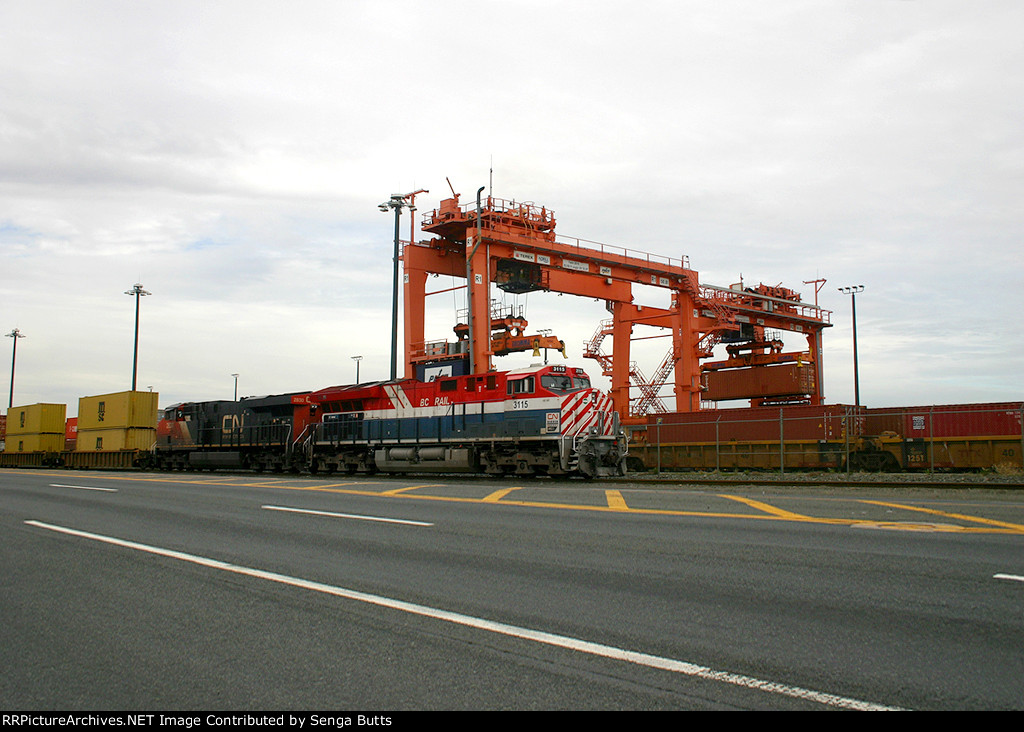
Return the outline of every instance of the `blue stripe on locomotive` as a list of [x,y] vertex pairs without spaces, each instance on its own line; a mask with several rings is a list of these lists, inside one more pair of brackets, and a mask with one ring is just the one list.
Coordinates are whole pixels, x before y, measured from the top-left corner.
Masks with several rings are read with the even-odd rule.
[[442,442],[469,439],[488,439],[545,436],[546,419],[549,409],[491,413],[449,414],[438,416],[385,419],[364,419],[351,415],[325,423],[324,439],[335,439],[345,442]]

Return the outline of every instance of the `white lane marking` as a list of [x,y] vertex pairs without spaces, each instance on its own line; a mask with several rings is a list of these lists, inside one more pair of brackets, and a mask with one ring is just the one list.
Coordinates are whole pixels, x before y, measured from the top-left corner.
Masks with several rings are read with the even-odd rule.
[[108,492],[117,492],[118,489],[89,486],[70,485],[62,484],[50,484],[51,487],[58,487],[79,489],[88,490]]
[[261,508],[271,510],[306,514],[380,522],[429,527],[435,525],[432,523],[410,520],[362,515],[358,515],[324,511],[269,505],[262,505]]
[[1024,582],[1024,576],[1013,575],[1007,574],[998,573],[993,576],[993,578],[998,579],[1002,579],[1015,581]]
[[512,637],[648,667],[810,701],[839,708],[867,711],[901,711],[897,708],[722,671],[686,662],[493,621],[303,579],[233,564],[186,553],[27,519],[26,524],[44,529],[192,563],[199,565],[340,597]]

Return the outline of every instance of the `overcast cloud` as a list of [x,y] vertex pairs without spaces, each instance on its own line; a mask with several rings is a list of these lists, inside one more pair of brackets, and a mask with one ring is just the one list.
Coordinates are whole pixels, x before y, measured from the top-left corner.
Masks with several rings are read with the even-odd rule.
[[[353,381],[356,354],[365,380],[388,375],[392,219],[376,209],[391,193],[430,189],[417,202],[422,212],[449,195],[446,176],[467,202],[487,180],[493,156],[495,196],[536,202],[556,210],[558,233],[688,259],[704,283],[783,283],[815,299],[811,278],[826,277],[820,303],[835,312],[825,338],[825,394],[831,404],[853,400],[850,301],[836,287],[865,284],[857,301],[862,401],[870,406],[1021,400],[1024,189],[1024,4],[1016,0],[807,0],[408,2],[66,2],[37,0],[0,5],[0,329],[20,328],[15,403],[66,402],[72,416],[81,397],[130,387],[134,308],[123,292],[139,281],[154,294],[142,300],[139,384],[161,392],[160,403],[230,397],[236,372],[242,394],[278,393]],[[596,363],[582,360],[582,345],[606,313],[601,302],[536,293],[525,299],[531,328],[551,328],[569,344],[570,361],[597,373]],[[460,296],[433,297],[428,338],[449,338]],[[653,372],[669,343],[654,339],[637,345],[642,369]],[[532,360],[523,356],[497,361],[512,368]]]

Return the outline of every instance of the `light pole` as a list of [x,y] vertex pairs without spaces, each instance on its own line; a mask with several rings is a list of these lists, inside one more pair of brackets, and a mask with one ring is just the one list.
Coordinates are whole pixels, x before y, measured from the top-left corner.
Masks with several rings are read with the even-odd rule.
[[359,385],[360,381],[359,368],[360,370],[360,362],[364,356],[358,355],[356,356],[352,356],[351,358],[356,364],[356,385]]
[[239,373],[234,373],[230,375],[234,378],[234,401],[237,402],[238,400],[238,381]]
[[414,202],[416,194],[429,192],[421,189],[409,194],[392,194],[388,201],[379,204],[379,208],[383,213],[393,209],[395,215],[394,232],[392,325],[391,380],[395,380],[397,376],[398,287],[399,283],[399,248],[400,244],[399,231],[401,208],[407,208],[412,212],[417,211]]
[[138,350],[139,328],[139,303],[141,297],[153,294],[144,290],[141,283],[136,283],[131,290],[125,291],[124,294],[135,297],[136,301],[135,314],[135,329],[133,359],[132,378],[131,390],[136,392],[137,378],[137,362]]
[[865,285],[856,285],[837,288],[840,292],[851,295],[852,319],[853,349],[854,375],[855,387],[855,405],[860,407],[859,379],[857,337],[856,308],[855,301],[856,294],[864,291]]
[[13,400],[16,358],[16,348],[18,339],[26,337],[26,336],[22,334],[18,328],[14,328],[6,337],[12,337],[13,341],[12,356],[9,403],[9,409],[13,408]]

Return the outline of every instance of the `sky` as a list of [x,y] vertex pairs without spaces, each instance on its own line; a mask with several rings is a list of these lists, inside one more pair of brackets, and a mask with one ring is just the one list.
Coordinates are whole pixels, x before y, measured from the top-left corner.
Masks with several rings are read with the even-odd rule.
[[[1024,308],[1024,4],[1016,0],[674,0],[670,2],[385,0],[175,2],[16,0],[0,5],[0,331],[19,329],[14,403],[65,402],[72,417],[79,397],[127,390],[131,384],[135,300],[122,293],[142,282],[138,388],[159,391],[161,404],[232,397],[236,372],[240,395],[283,393],[354,382],[357,354],[363,381],[389,376],[393,218],[377,209],[392,194],[428,188],[417,200],[420,215],[457,190],[465,203],[493,179],[493,195],[553,208],[561,234],[673,257],[686,256],[704,284],[784,284],[814,302],[814,279],[827,278],[818,298],[834,325],[824,335],[824,394],[829,404],[854,401],[851,302],[837,287],[865,285],[856,300],[861,401],[870,407],[1021,400],[1024,353],[1018,333]],[[569,362],[598,375],[597,363],[582,358],[582,346],[607,314],[601,301],[535,293],[519,299],[532,331],[548,327],[567,343]],[[460,294],[430,297],[427,338],[451,339]],[[669,342],[638,341],[633,355],[647,374],[656,370]],[[0,344],[0,375],[8,390],[12,337]],[[498,368],[516,368],[537,360],[528,354],[497,360]],[[638,302],[657,306],[662,293],[638,292]],[[438,277],[428,291],[460,284]]]

